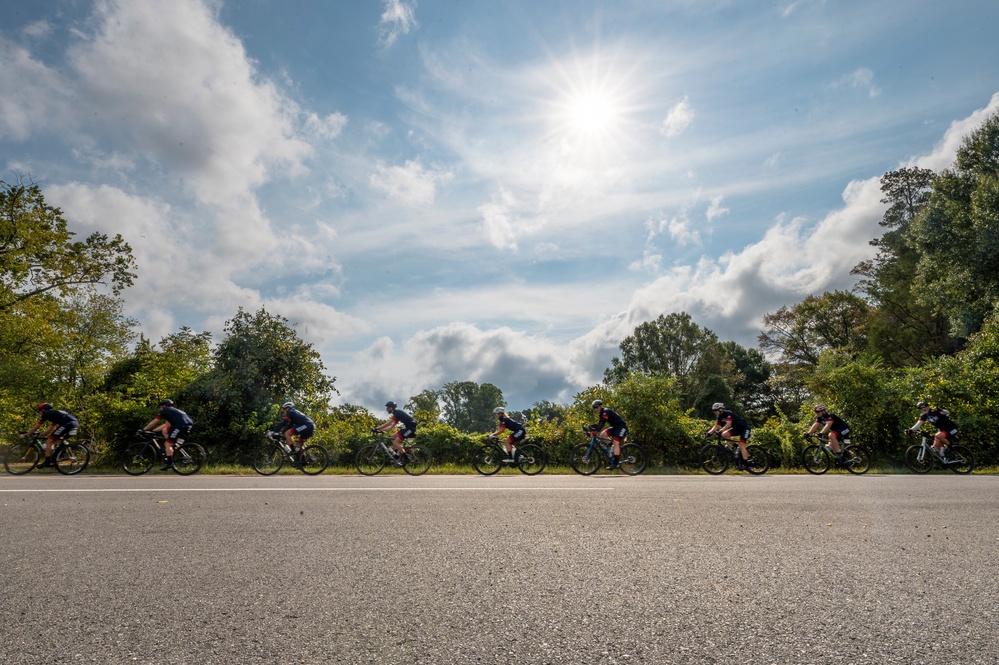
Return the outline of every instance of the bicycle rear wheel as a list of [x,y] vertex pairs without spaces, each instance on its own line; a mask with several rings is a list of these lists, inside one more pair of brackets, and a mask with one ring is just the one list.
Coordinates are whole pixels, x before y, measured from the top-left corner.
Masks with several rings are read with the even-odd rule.
[[526,475],[532,476],[540,473],[546,468],[548,461],[547,453],[537,444],[527,444],[520,447],[517,451],[518,457],[517,468]]
[[310,445],[304,447],[303,454],[303,462],[300,467],[301,471],[307,475],[317,475],[323,472],[329,466],[329,453],[325,448],[319,445]]
[[138,442],[130,445],[125,451],[122,457],[122,467],[125,472],[130,475],[141,475],[147,473],[152,467],[158,458],[157,452],[152,444],[145,442]]
[[866,473],[870,467],[870,459],[869,455],[865,449],[856,445],[850,445],[843,448],[842,465],[851,473],[860,475]]
[[493,444],[483,444],[476,447],[473,451],[471,457],[471,462],[474,469],[479,473],[486,476],[493,475],[501,469],[502,465],[502,460],[505,456],[504,452],[500,447]]
[[429,469],[432,463],[432,455],[429,449],[419,444],[414,444],[406,447],[406,451],[409,458],[409,462],[404,464],[403,468],[406,473],[413,476],[417,476],[425,474]]
[[356,453],[354,462],[357,469],[361,474],[370,476],[378,473],[383,469],[387,462],[386,454],[377,446],[373,444],[368,444],[360,448]]
[[643,448],[637,444],[631,443],[627,443],[620,446],[620,470],[627,475],[637,475],[643,472],[647,465],[647,457]]
[[255,471],[261,475],[268,476],[275,474],[283,467],[285,459],[284,450],[278,443],[271,443],[261,446],[254,454],[252,460],[252,465]]
[[65,475],[74,475],[79,473],[86,469],[89,464],[90,458],[90,450],[86,445],[80,442],[69,442],[63,444],[56,452],[56,465],[57,471]]
[[823,445],[813,444],[803,448],[801,459],[804,467],[809,473],[816,475],[821,475],[827,472],[830,466],[830,457]]
[[4,466],[8,473],[15,475],[23,475],[28,473],[33,470],[40,460],[41,456],[38,447],[33,444],[25,443],[19,443],[9,448],[4,458]]
[[594,474],[600,466],[602,459],[602,454],[598,446],[594,445],[590,451],[591,444],[587,443],[575,445],[570,452],[570,465],[573,470],[580,475],[589,476]]
[[757,445],[749,445],[745,447],[749,456],[746,465],[746,470],[753,475],[762,475],[769,469],[770,465],[769,456],[765,449]]
[[916,474],[925,474],[930,472],[934,467],[935,463],[933,453],[919,444],[911,446],[906,450],[904,460],[907,467]]
[[953,472],[959,474],[969,474],[974,469],[975,463],[975,459],[973,454],[969,448],[959,444],[949,446],[947,466]]
[[185,443],[174,446],[173,465],[173,470],[180,475],[191,475],[199,471],[205,462],[207,454],[203,447],[196,443],[190,442]]
[[731,456],[731,451],[725,446],[718,444],[707,444],[701,448],[699,455],[700,466],[710,475],[719,475],[725,472],[728,468]]

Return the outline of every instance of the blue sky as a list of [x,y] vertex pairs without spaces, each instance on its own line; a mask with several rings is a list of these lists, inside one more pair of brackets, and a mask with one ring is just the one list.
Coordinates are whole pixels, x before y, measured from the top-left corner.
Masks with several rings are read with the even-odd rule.
[[999,2],[810,1],[757,3],[707,0],[591,2],[376,0],[359,1],[39,0],[6,6],[0,32],[0,179],[30,174],[78,232],[122,232],[139,260],[139,280],[125,295],[128,312],[154,341],[184,325],[220,336],[223,323],[241,307],[284,315],[321,354],[345,401],[372,407],[459,379],[495,383],[515,409],[543,399],[562,401],[599,380],[622,339],[644,320],[683,310],[724,338],[754,347],[763,315],[812,293],[851,286],[849,270],[869,255],[883,210],[877,179],[885,172],[911,163],[938,170],[948,167],[962,138],[999,106]]

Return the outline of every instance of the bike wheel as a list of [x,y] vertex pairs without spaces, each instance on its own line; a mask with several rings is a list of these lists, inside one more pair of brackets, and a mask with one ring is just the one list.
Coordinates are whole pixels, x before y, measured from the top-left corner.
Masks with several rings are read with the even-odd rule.
[[728,468],[731,456],[730,450],[725,446],[718,444],[707,444],[700,449],[699,456],[699,462],[701,467],[710,475],[719,475],[725,472]]
[[387,462],[386,454],[377,446],[373,444],[369,444],[360,448],[356,453],[354,462],[357,469],[361,474],[371,476],[377,474],[383,469]]
[[32,444],[20,443],[9,448],[4,458],[4,466],[8,473],[15,475],[23,475],[33,470],[40,460],[41,454],[36,446]]
[[[591,444],[587,443],[575,445],[570,452],[570,466],[576,473],[586,476],[592,475],[599,469],[602,459],[602,453],[595,444],[590,452]],[[588,452],[591,454],[587,457]]]
[[285,456],[283,448],[276,443],[262,445],[254,454],[252,460],[252,465],[255,471],[261,475],[268,476],[275,474],[284,466]]
[[138,442],[130,445],[125,451],[122,457],[122,467],[125,472],[130,475],[141,475],[147,473],[152,467],[158,458],[156,450],[151,444],[144,442]]
[[821,475],[827,472],[830,466],[830,455],[823,445],[813,444],[804,448],[801,455],[802,463],[805,469],[810,473],[816,475]]
[[974,469],[975,463],[975,459],[973,454],[969,448],[959,444],[949,446],[947,466],[953,472],[959,474],[969,474]]
[[647,465],[647,457],[644,450],[640,445],[633,443],[621,444],[620,451],[620,470],[627,475],[637,475],[643,472]]
[[548,461],[547,453],[537,444],[527,444],[520,447],[517,452],[518,456],[517,468],[525,475],[533,476],[539,474],[546,468]]
[[90,450],[86,445],[80,442],[71,442],[63,444],[55,453],[56,457],[56,470],[64,475],[74,475],[79,473],[86,469],[89,464],[90,458]]
[[207,458],[207,454],[203,447],[196,443],[190,442],[185,443],[174,446],[173,465],[173,470],[180,475],[191,475],[200,470]]
[[854,445],[850,445],[843,448],[842,461],[842,465],[851,473],[860,475],[866,473],[870,467],[870,459],[869,455],[865,449],[859,446]]
[[325,471],[329,464],[329,453],[325,448],[319,445],[310,445],[304,447],[303,454],[303,462],[300,468],[302,472],[308,475],[317,475]]
[[932,452],[921,445],[917,444],[911,446],[906,450],[904,460],[907,467],[913,472],[919,474],[925,474],[929,472],[934,468],[935,460]]
[[472,453],[471,462],[474,469],[479,473],[487,476],[496,474],[502,468],[502,460],[505,456],[505,452],[500,447],[490,444],[483,444],[475,448]]
[[746,470],[753,475],[763,475],[770,467],[770,462],[768,453],[762,447],[755,445],[747,445],[746,449],[749,456],[746,465]]
[[403,468],[406,473],[413,476],[417,476],[425,474],[429,469],[432,463],[432,455],[429,449],[419,444],[414,444],[406,447],[406,451],[409,458],[409,462],[404,464]]

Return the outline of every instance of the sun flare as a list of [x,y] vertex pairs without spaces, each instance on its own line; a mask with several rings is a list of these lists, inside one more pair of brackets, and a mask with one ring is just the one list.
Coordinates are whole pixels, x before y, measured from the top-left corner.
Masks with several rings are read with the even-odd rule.
[[577,132],[585,134],[592,134],[605,132],[612,128],[619,115],[619,111],[607,96],[596,92],[580,93],[567,101],[567,119],[569,127]]

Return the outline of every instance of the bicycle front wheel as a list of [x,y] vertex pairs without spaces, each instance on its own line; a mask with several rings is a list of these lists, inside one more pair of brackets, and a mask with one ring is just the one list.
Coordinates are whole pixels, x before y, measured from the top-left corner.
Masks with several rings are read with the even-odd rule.
[[546,468],[548,461],[547,453],[537,444],[526,444],[517,449],[518,456],[517,468],[524,474],[531,476],[539,474]]
[[495,445],[489,444],[483,444],[475,448],[472,453],[471,462],[474,469],[479,473],[487,476],[496,474],[502,468],[502,459],[506,456],[501,448]]
[[866,473],[870,467],[870,459],[869,455],[865,449],[859,446],[854,445],[850,445],[843,448],[842,465],[851,473],[860,475]]
[[370,476],[379,473],[384,467],[387,461],[385,453],[377,446],[373,444],[369,444],[360,448],[355,455],[355,466],[361,474]]
[[731,456],[731,451],[725,446],[718,444],[707,444],[701,448],[699,455],[700,466],[710,475],[719,475],[723,473],[727,470]]
[[965,446],[959,445],[949,445],[947,467],[953,472],[959,474],[969,474],[974,469],[975,463],[975,459],[973,454],[970,449]]
[[627,443],[620,446],[620,470],[627,475],[637,475],[643,472],[647,465],[647,457],[643,448],[637,444],[631,443]]
[[432,455],[429,449],[419,444],[414,444],[406,447],[406,451],[410,461],[402,466],[406,473],[413,476],[417,476],[425,474],[429,469],[432,463]]
[[309,445],[304,448],[303,453],[303,462],[300,468],[302,472],[308,475],[317,475],[323,472],[329,466],[329,453],[325,448],[319,445]]
[[580,475],[589,476],[594,474],[600,466],[601,462],[602,454],[600,450],[596,445],[592,445],[588,443],[575,445],[570,452],[570,465],[573,470]]
[[207,454],[203,447],[196,443],[190,442],[174,446],[173,465],[173,470],[180,475],[192,475],[201,469],[207,458]]
[[821,475],[827,472],[830,466],[830,459],[828,451],[822,445],[812,444],[803,449],[801,458],[804,468],[810,473],[816,475]]
[[56,452],[56,470],[64,475],[74,475],[79,473],[86,469],[89,464],[90,458],[90,450],[86,445],[80,442],[70,442],[62,445]]
[[130,475],[141,475],[148,472],[156,461],[158,457],[156,450],[152,444],[145,442],[139,442],[130,445],[125,451],[122,457],[122,467],[125,472]]
[[278,443],[273,443],[264,445],[255,452],[252,461],[252,465],[255,471],[260,474],[265,476],[269,476],[278,472],[283,466],[285,459],[283,448]]
[[745,447],[749,456],[746,465],[746,470],[753,475],[763,475],[770,467],[770,460],[766,450],[759,446],[755,445],[749,445]]
[[8,473],[15,475],[23,475],[33,470],[40,460],[41,455],[37,446],[33,444],[23,443],[19,443],[9,448],[4,458],[4,466]]
[[915,473],[920,474],[925,474],[930,472],[934,467],[934,458],[933,453],[923,446],[918,444],[909,447],[905,453],[905,463],[908,468]]

